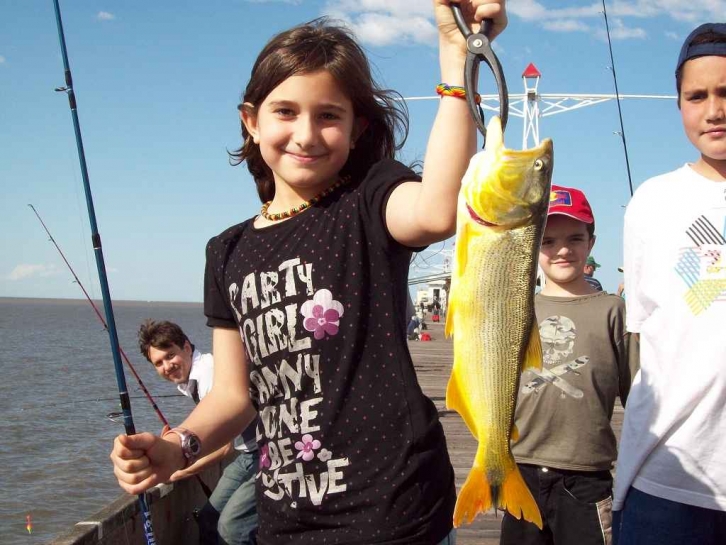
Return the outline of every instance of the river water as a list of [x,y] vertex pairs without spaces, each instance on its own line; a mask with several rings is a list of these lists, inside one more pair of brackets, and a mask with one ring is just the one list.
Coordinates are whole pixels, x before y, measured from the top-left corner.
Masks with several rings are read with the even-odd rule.
[[[118,391],[108,336],[88,300],[28,299],[0,298],[0,489],[0,543],[8,545],[45,543],[77,522],[84,520],[122,493],[115,480],[108,456],[115,436],[124,431],[123,425],[109,420],[106,415],[119,410]],[[193,407],[192,401],[178,394],[174,385],[159,378],[137,348],[136,335],[140,323],[146,318],[172,320],[181,326],[198,349],[204,352],[211,350],[211,329],[206,327],[201,303],[114,302],[114,311],[120,344],[164,415],[172,425],[179,423]],[[124,365],[135,425],[138,431],[159,431],[162,424],[132,374]],[[32,534],[26,530],[26,516],[31,516]],[[102,302],[96,302],[97,309],[104,315]]]

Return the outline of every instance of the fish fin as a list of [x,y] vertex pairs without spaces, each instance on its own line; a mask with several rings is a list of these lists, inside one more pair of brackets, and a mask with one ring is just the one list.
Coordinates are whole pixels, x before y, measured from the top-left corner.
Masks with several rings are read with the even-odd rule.
[[458,217],[457,236],[455,244],[455,253],[451,280],[450,291],[447,303],[447,311],[444,334],[449,339],[454,333],[455,315],[458,307],[459,291],[461,284],[461,278],[466,267],[467,259],[467,252],[469,241],[469,233],[468,222]]
[[471,414],[466,401],[466,397],[461,390],[459,383],[457,370],[455,364],[447,385],[446,396],[446,405],[448,409],[455,410],[463,419],[472,435],[476,438],[478,437],[476,421]]
[[542,358],[543,360],[541,340],[539,332],[539,328],[535,320],[532,322],[530,337],[522,367],[522,370],[533,368],[542,369]]
[[503,483],[498,491],[497,506],[508,511],[513,516],[518,519],[522,518],[536,525],[541,531],[543,524],[539,508],[527,485],[524,481],[520,472],[517,466],[513,465],[512,470],[508,472]]
[[519,440],[519,431],[516,425],[512,425],[512,430],[510,436],[511,441],[515,442]]
[[474,464],[458,496],[454,512],[454,526],[459,527],[463,522],[470,524],[474,519],[478,513],[488,510],[492,505],[492,499],[489,485],[482,468]]

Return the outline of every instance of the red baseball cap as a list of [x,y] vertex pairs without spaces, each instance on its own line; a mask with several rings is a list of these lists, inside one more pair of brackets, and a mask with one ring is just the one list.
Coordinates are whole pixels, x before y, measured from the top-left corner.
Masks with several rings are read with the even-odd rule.
[[578,189],[552,185],[551,189],[548,216],[557,214],[567,216],[587,224],[594,224],[594,216],[589,203],[583,192]]

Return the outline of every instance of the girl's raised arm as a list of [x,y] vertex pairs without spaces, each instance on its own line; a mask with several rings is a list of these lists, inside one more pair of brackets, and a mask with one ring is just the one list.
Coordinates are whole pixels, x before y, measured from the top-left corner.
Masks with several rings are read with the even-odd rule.
[[[422,246],[448,238],[455,233],[457,198],[461,182],[471,158],[476,150],[476,135],[474,123],[465,100],[457,97],[443,96],[429,138],[425,159],[422,183],[402,183],[392,193],[386,209],[386,222],[391,235],[400,243],[410,246]],[[492,38],[501,32],[507,24],[504,0],[434,0],[434,7],[439,33],[439,55],[441,71],[441,82],[453,86],[464,86],[464,70],[466,55],[466,43],[454,20],[451,8],[451,3],[459,3],[466,19],[475,31],[483,19],[492,19]],[[440,82],[431,82],[433,87]]]

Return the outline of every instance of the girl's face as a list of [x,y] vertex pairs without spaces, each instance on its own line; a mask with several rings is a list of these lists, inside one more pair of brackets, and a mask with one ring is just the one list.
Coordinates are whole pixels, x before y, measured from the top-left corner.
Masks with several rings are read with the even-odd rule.
[[539,256],[539,263],[546,275],[547,281],[552,281],[557,284],[564,285],[583,277],[585,263],[594,243],[594,239],[590,237],[585,223],[563,215],[555,214],[548,217]]
[[702,160],[714,160],[726,163],[726,56],[704,56],[687,61],[683,66],[680,105],[682,119],[686,135],[691,142],[702,154]]
[[276,87],[255,110],[246,106],[242,111],[242,119],[255,143],[259,145],[262,157],[274,173],[277,196],[282,185],[290,188],[300,197],[308,199],[334,183],[346,162],[363,123],[355,118],[352,103],[331,75],[325,69],[313,73],[291,76]]

